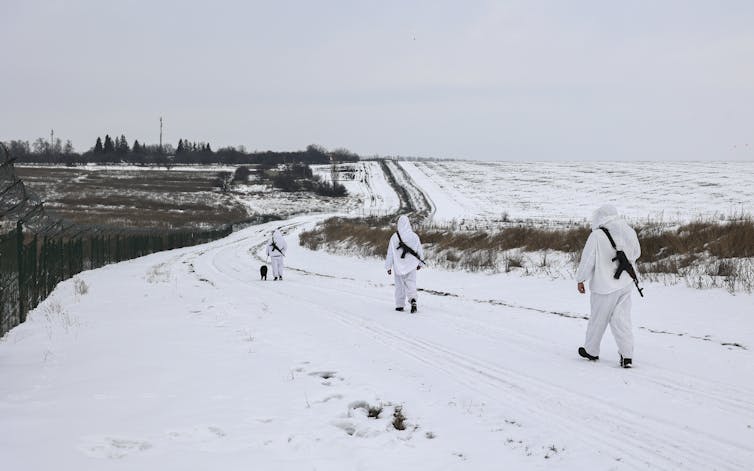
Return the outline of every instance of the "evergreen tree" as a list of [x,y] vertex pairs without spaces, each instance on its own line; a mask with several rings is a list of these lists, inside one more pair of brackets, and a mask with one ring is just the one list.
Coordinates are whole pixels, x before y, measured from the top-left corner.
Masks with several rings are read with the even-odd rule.
[[118,154],[127,154],[130,150],[126,139],[124,135],[121,135],[121,137],[116,139],[115,149]]
[[110,153],[115,151],[115,147],[114,143],[110,137],[109,135],[106,135],[103,148],[103,152],[106,153]]
[[103,147],[102,141],[100,137],[97,137],[96,144],[95,144],[93,152],[96,154],[101,154],[104,152]]
[[132,152],[135,154],[141,154],[142,152],[142,146],[140,145],[138,140],[135,140],[132,148]]
[[176,154],[182,154],[184,151],[184,144],[182,139],[179,139],[179,141],[178,146],[176,150]]

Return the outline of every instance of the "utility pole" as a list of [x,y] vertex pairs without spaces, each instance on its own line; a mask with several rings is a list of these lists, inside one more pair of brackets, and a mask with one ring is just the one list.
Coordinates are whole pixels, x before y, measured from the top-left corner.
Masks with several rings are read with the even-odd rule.
[[329,157],[331,166],[331,177],[332,183],[334,186],[337,182],[337,168],[336,161],[332,153],[331,153]]
[[53,153],[54,149],[54,129],[51,129],[50,138],[50,153]]
[[163,126],[163,119],[164,118],[160,117],[160,129],[159,148],[161,154],[162,152],[162,144]]

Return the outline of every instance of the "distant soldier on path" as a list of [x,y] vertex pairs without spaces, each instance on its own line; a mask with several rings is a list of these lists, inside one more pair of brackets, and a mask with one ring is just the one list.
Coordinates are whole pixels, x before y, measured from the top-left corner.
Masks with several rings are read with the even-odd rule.
[[406,299],[408,299],[411,307],[411,313],[417,312],[417,299],[416,272],[424,265],[422,248],[419,237],[412,229],[408,217],[403,215],[398,218],[397,231],[391,237],[389,241],[385,265],[388,274],[394,274],[395,286],[395,311],[404,311]]
[[271,239],[267,246],[267,254],[270,258],[274,280],[283,280],[284,259],[287,249],[287,244],[279,229],[275,229]]

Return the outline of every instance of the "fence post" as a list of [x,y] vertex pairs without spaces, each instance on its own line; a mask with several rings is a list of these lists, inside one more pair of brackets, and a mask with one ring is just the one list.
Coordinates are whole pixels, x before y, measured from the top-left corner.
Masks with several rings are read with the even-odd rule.
[[20,220],[16,224],[17,240],[17,255],[18,277],[19,308],[19,323],[23,323],[25,321],[24,298],[25,297],[23,281],[24,276],[23,269],[23,228],[22,221]]

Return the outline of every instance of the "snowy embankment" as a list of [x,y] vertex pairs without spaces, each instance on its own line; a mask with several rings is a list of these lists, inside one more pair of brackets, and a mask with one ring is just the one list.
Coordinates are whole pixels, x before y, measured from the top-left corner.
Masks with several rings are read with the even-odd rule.
[[[308,251],[295,245],[296,233],[322,218],[310,216],[246,229],[214,243],[162,253],[84,273],[64,283],[0,343],[0,454],[5,469],[279,469],[471,469],[698,469],[745,470],[754,465],[754,296],[648,285],[645,299],[634,298],[636,353],[634,370],[619,369],[613,341],[606,335],[600,362],[588,363],[575,355],[585,330],[588,297],[576,294],[572,281],[421,270],[420,312],[415,316],[393,311],[391,281],[379,262]],[[283,282],[258,281],[261,247],[275,226],[288,233],[290,268]]]

